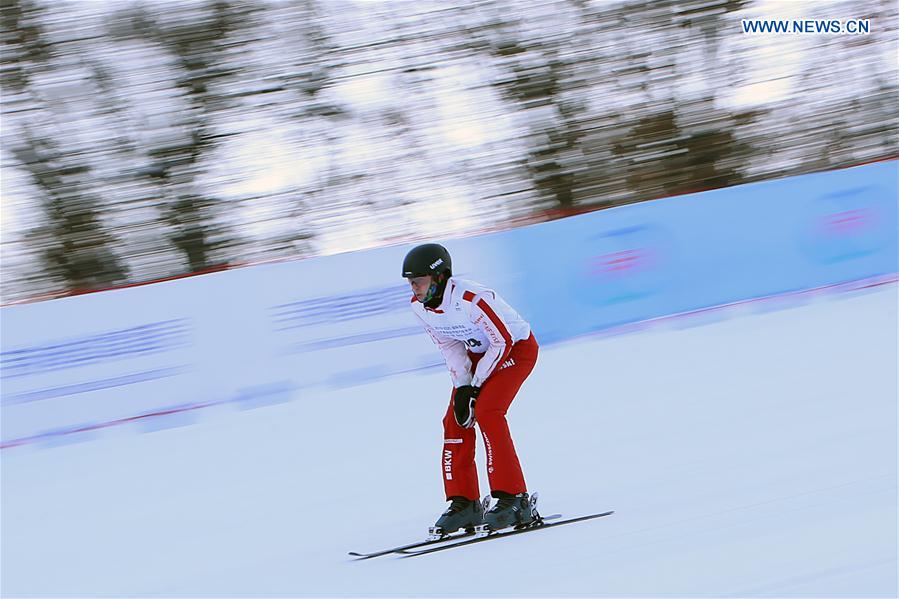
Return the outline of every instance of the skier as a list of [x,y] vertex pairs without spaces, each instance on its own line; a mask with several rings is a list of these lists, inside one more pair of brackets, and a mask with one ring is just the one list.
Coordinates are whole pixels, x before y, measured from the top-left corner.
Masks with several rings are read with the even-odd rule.
[[[443,420],[444,444],[441,465],[446,497],[451,503],[435,524],[441,535],[486,524],[493,530],[532,523],[534,519],[525,482],[506,419],[507,410],[536,363],[538,346],[529,324],[496,293],[476,282],[453,277],[450,254],[442,245],[430,243],[414,247],[404,258],[403,275],[409,281],[414,295],[411,299],[412,308],[443,355],[453,383],[450,405]],[[492,496],[499,501],[485,514],[481,504],[475,458],[475,422],[479,426],[487,452],[487,470]]]

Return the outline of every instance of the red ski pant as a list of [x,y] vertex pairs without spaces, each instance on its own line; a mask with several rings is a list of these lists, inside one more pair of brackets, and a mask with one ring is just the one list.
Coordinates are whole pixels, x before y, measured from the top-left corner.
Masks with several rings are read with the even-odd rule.
[[[482,386],[475,407],[476,423],[482,434],[487,454],[487,471],[491,491],[503,491],[514,494],[525,492],[527,488],[506,419],[506,414],[518,391],[535,366],[538,354],[538,345],[532,333],[529,338],[515,343],[505,362],[499,365]],[[473,428],[465,429],[458,425],[454,416],[452,397],[443,421],[444,429],[444,442],[441,466],[447,499],[453,496],[462,496],[475,501],[480,496],[475,457],[476,436]],[[481,354],[471,354],[473,370]]]

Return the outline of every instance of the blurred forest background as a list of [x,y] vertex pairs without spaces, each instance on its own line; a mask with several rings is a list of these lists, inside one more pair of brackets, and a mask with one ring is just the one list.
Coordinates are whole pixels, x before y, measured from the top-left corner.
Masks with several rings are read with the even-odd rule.
[[[2,184],[2,301],[49,297],[274,259],[299,258],[424,239],[473,234],[626,203],[845,166],[898,155],[899,4],[893,0],[839,2],[747,0],[475,0],[468,2],[304,0],[91,0],[2,0],[2,109],[0,125]],[[744,35],[741,18],[870,18],[870,35]]]

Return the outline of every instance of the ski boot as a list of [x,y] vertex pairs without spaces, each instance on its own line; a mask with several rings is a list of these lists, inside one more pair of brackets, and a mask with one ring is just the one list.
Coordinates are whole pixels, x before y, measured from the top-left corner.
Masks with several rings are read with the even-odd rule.
[[428,540],[436,540],[463,528],[470,533],[476,527],[484,523],[485,504],[490,500],[486,498],[484,502],[468,499],[464,497],[455,496],[450,498],[452,503],[440,517],[434,526],[429,528]]
[[476,532],[480,535],[512,526],[517,529],[527,527],[540,519],[536,511],[536,494],[531,498],[526,492],[515,495],[501,491],[494,491],[493,494],[498,500],[497,504],[484,514],[484,525],[476,528]]

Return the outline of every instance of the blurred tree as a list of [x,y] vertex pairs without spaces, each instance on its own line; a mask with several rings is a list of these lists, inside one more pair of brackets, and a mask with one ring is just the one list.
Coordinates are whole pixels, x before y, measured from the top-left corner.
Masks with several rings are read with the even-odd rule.
[[[64,137],[52,138],[53,124],[56,120],[53,107],[36,82],[37,78],[52,71],[53,47],[47,40],[39,22],[42,6],[27,0],[9,0],[0,5],[2,19],[3,59],[2,81],[19,117],[12,125],[15,133],[7,137],[14,141],[6,147],[26,172],[39,195],[36,199],[42,211],[44,223],[30,232],[25,241],[33,246],[47,276],[59,280],[70,291],[101,287],[124,281],[128,272],[113,251],[116,241],[102,220],[102,204],[91,191],[92,168],[82,153],[67,145]],[[29,122],[44,124],[40,132],[36,132]]]
[[174,86],[182,91],[188,107],[183,113],[170,115],[174,135],[146,141],[140,149],[146,155],[149,165],[138,173],[156,186],[162,220],[168,230],[167,239],[183,253],[190,271],[201,271],[228,261],[228,249],[237,243],[215,212],[223,210],[222,204],[207,196],[198,180],[203,173],[203,162],[214,153],[220,141],[232,134],[216,132],[216,118],[231,106],[233,99],[225,90],[229,78],[239,77],[240,68],[229,66],[228,58],[253,39],[240,33],[254,26],[254,9],[246,3],[235,3],[224,0],[211,0],[199,6],[176,9],[176,19],[159,18],[144,5],[130,6],[112,17],[113,30],[119,40],[137,39],[158,45],[172,55],[176,70]]
[[[736,72],[731,68],[738,57],[722,58],[719,48],[730,13],[744,9],[746,0],[669,0],[602,5],[571,2],[574,12],[566,17],[570,27],[546,28],[527,27],[528,13],[509,17],[497,9],[493,22],[494,32],[490,50],[503,72],[496,84],[527,118],[530,142],[526,163],[534,184],[548,205],[568,213],[576,204],[621,203],[741,183],[739,156],[746,156],[752,148],[736,135],[736,124],[746,125],[756,117],[750,110],[736,115],[715,107],[716,92],[727,89]],[[699,62],[704,81],[696,91],[683,93],[683,81],[673,75],[690,75],[688,69]],[[611,189],[604,178],[615,178],[627,187]],[[590,102],[604,88],[613,98]],[[685,55],[698,51],[702,61],[685,59]],[[634,98],[626,109],[620,108],[620,98]],[[602,42],[612,36],[615,43]]]
[[24,230],[2,240],[4,293],[10,288],[10,247],[15,246],[18,294],[55,287],[76,288],[150,279],[237,261],[300,256],[508,226],[521,215],[553,209],[560,214],[882,158],[897,148],[895,50],[899,8],[890,0],[832,3],[808,15],[830,19],[834,11],[869,18],[877,25],[869,36],[802,37],[787,91],[780,99],[740,105],[730,97],[754,78],[758,38],[733,34],[741,17],[758,16],[759,6],[747,0],[610,0],[606,2],[501,0],[457,4],[392,2],[204,0],[162,5],[154,2],[85,3],[74,0],[10,0],[2,3],[3,170],[14,169],[17,202],[30,199],[41,217],[16,218]]
[[[839,13],[869,19],[879,34],[892,41],[892,59],[888,54],[876,51],[879,40],[876,35],[824,36],[815,44],[814,51],[804,53],[796,85],[808,95],[795,94],[780,104],[777,125],[783,133],[769,142],[775,158],[779,155],[792,155],[783,174],[799,174],[810,169],[823,170],[854,164],[883,156],[883,146],[892,147],[894,156],[899,146],[899,121],[896,108],[899,104],[899,78],[895,77],[895,66],[899,52],[898,3],[880,0],[861,7],[856,2],[842,2],[836,7],[818,8],[809,16],[825,19]],[[814,118],[809,118],[809,97],[814,97]]]
[[[736,112],[718,107],[718,95],[733,88],[741,71],[738,67],[741,56],[734,51],[727,57],[719,48],[731,24],[729,15],[746,8],[747,0],[673,0],[666,2],[635,2],[619,14],[632,22],[627,25],[639,31],[652,29],[664,23],[673,24],[660,51],[665,57],[658,61],[658,51],[648,56],[642,48],[633,62],[644,65],[643,86],[647,80],[655,83],[651,92],[655,100],[637,113],[625,132],[615,140],[613,152],[627,163],[627,182],[635,201],[733,185],[743,182],[744,158],[752,152],[751,144],[739,137],[736,126],[750,126],[758,114],[753,111]],[[676,70],[678,78],[666,76]],[[681,77],[692,82],[688,87]],[[650,40],[645,39],[641,42],[647,46]]]
[[[636,156],[636,167],[629,169],[627,177],[629,188],[637,193],[634,200],[642,200],[663,195],[668,196],[718,188],[741,183],[744,179],[740,169],[744,163],[741,158],[749,155],[751,147],[734,133],[737,123],[744,124],[755,119],[758,112],[748,111],[736,114],[716,109],[712,98],[704,98],[679,105],[681,109],[692,105],[708,119],[706,126],[683,127],[678,121],[678,114],[672,109],[642,117],[623,135],[617,139],[613,150],[616,155],[629,160]],[[653,157],[647,161],[639,159],[649,151]]]
[[583,166],[580,162],[584,155],[578,151],[584,133],[578,123],[586,108],[581,102],[563,99],[562,95],[569,67],[567,59],[559,57],[563,41],[544,36],[531,40],[517,33],[513,22],[498,12],[491,24],[495,29],[489,50],[502,73],[494,83],[507,99],[519,105],[522,114],[527,115],[530,145],[524,164],[541,196],[557,207],[566,210],[574,206],[577,181],[576,171]]

